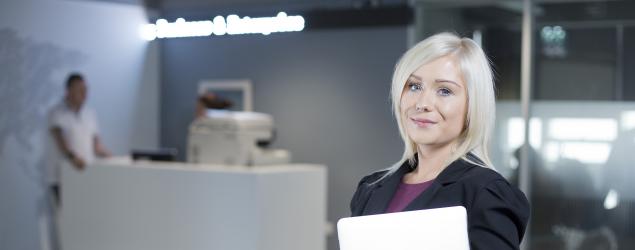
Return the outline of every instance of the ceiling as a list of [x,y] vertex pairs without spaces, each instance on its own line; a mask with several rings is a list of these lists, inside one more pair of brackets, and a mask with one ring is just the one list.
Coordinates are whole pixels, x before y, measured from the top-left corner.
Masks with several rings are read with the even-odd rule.
[[[315,9],[340,9],[402,5],[426,4],[436,6],[459,7],[497,6],[502,8],[522,10],[523,0],[73,0],[76,1],[100,1],[139,5],[143,5],[156,10],[171,11],[178,10],[205,9],[209,10],[216,9],[239,9],[274,8],[276,7],[288,9],[310,10]],[[538,5],[547,4],[587,4],[592,5],[618,3],[631,3],[635,2],[631,0],[532,0]],[[635,8],[631,11],[635,12]]]
[[[288,11],[337,10],[359,10],[380,9],[385,7],[421,5],[439,7],[462,8],[468,10],[470,16],[488,18],[495,22],[509,20],[513,16],[518,17],[522,12],[523,0],[518,0],[72,0],[76,1],[101,1],[141,5],[155,11],[160,15],[165,14],[200,13],[236,11],[246,12],[253,11]],[[612,20],[620,20],[635,21],[635,1],[631,0],[533,0],[536,5],[535,12],[538,17],[545,21]],[[490,16],[503,16],[505,20],[496,20]]]

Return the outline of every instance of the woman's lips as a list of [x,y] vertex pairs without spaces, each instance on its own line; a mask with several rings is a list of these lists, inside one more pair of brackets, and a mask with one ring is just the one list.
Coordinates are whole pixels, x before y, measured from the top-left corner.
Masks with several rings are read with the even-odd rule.
[[437,123],[433,121],[428,119],[424,119],[410,118],[410,120],[414,122],[418,127],[429,127]]

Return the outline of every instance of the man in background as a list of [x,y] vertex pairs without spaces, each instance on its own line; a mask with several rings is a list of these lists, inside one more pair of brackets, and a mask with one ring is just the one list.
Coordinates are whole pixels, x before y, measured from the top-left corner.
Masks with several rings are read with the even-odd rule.
[[231,101],[226,100],[215,95],[214,93],[209,92],[199,96],[196,104],[195,119],[206,116],[208,109],[229,109],[232,105]]
[[56,205],[60,205],[60,178],[61,168],[69,162],[76,170],[81,171],[97,157],[106,157],[110,156],[110,152],[102,144],[98,134],[98,122],[94,111],[85,105],[87,94],[87,85],[82,75],[75,73],[68,76],[66,83],[66,91],[64,99],[49,112],[49,128],[54,144],[54,156],[49,175],[49,185],[56,201]]

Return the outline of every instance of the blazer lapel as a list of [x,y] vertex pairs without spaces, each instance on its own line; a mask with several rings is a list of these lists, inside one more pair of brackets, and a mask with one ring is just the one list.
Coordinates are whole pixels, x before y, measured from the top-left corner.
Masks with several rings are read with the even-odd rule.
[[381,214],[385,212],[388,206],[400,184],[403,176],[412,170],[410,164],[406,160],[402,165],[397,171],[383,180],[376,184],[375,183],[376,187],[371,191],[370,196],[363,213],[365,215]]
[[447,185],[451,184],[455,182],[462,176],[465,171],[469,170],[473,166],[460,159],[450,164],[450,165],[439,174],[431,186],[429,187],[409,204],[403,211],[411,211],[424,209],[431,208],[429,204],[439,191]]

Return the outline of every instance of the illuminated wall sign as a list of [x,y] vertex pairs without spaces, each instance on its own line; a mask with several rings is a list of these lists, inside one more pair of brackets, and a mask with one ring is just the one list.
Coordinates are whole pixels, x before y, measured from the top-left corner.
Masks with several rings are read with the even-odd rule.
[[187,21],[182,18],[178,18],[175,22],[171,23],[164,19],[157,20],[155,24],[148,24],[142,27],[141,33],[143,38],[147,40],[153,40],[157,38],[192,37],[214,35],[221,36],[227,34],[231,35],[246,34],[261,34],[266,35],[277,32],[291,32],[304,30],[305,24],[305,19],[301,16],[289,16],[284,12],[280,12],[274,17],[269,17],[251,18],[247,16],[241,18],[236,15],[230,15],[225,18],[221,16],[216,16],[213,20],[195,21]]

